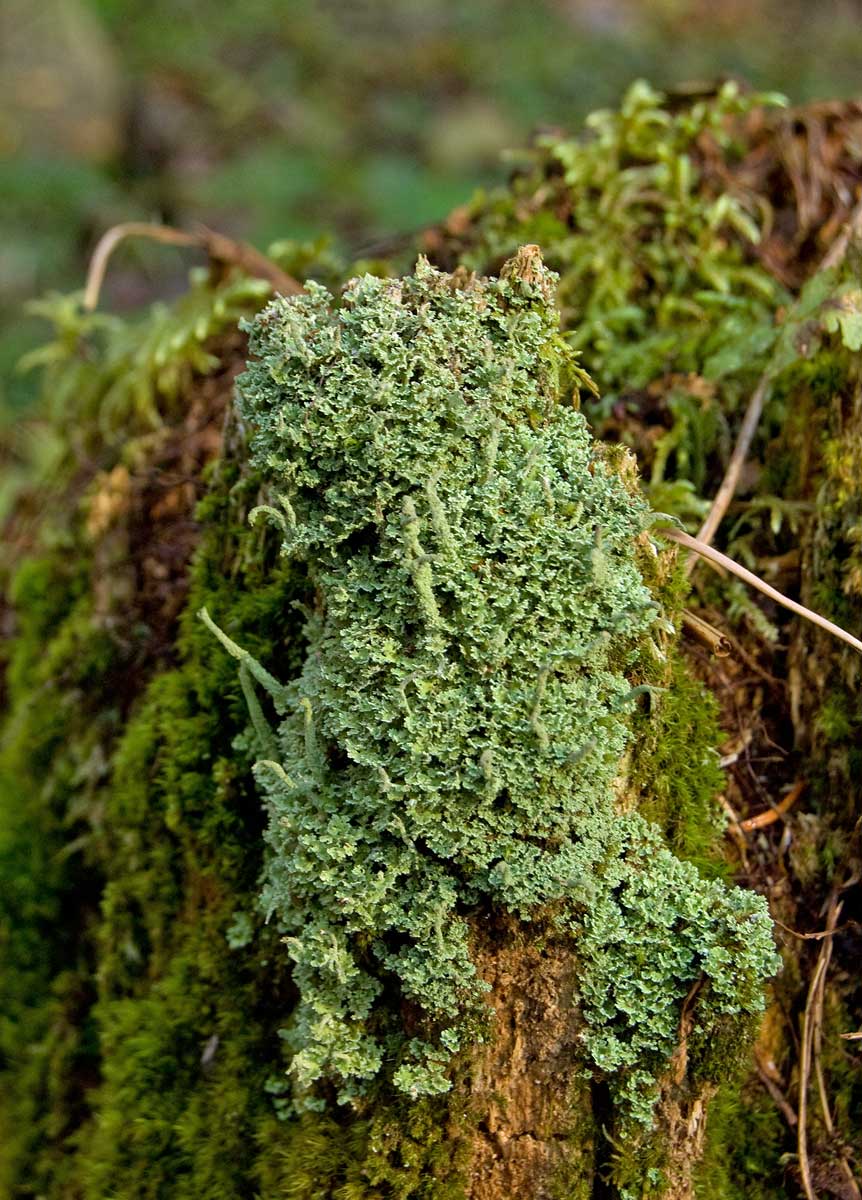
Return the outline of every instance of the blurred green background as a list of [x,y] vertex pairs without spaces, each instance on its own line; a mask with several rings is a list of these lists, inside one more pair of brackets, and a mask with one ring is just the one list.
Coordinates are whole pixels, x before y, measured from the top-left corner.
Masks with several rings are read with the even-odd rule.
[[[614,101],[633,78],[644,75],[660,86],[729,73],[800,100],[862,92],[862,1],[850,0],[407,0],[148,0],[0,0],[0,440],[14,459],[14,425],[31,400],[33,381],[15,370],[15,363],[41,336],[40,322],[26,314],[26,301],[47,289],[80,287],[88,255],[100,233],[117,221],[142,218],[184,225],[199,221],[264,247],[275,238],[313,238],[329,232],[350,254],[367,253],[381,235],[416,230],[506,174],[501,151],[522,144],[538,126],[575,127],[586,112]],[[124,248],[116,257],[105,302],[121,310],[181,287],[190,256],[148,245]]]

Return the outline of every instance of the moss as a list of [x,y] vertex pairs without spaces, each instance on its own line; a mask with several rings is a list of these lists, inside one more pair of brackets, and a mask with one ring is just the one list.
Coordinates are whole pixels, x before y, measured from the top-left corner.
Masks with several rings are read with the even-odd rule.
[[718,706],[712,694],[694,677],[677,649],[672,651],[664,691],[657,693],[651,702],[649,716],[640,716],[634,728],[633,785],[643,797],[640,810],[643,816],[661,828],[670,846],[678,856],[694,863],[707,875],[718,876],[727,874],[728,868],[719,853],[723,822],[717,799],[724,782],[717,749],[722,736],[718,724]]
[[[319,609],[297,565],[277,566],[272,531],[244,523],[259,485],[236,467],[247,450],[235,439],[198,516],[206,530],[174,669],[139,679],[147,694],[120,697],[127,654],[92,608],[89,550],[74,541],[21,571],[16,590],[21,623],[9,670],[12,707],[0,753],[0,837],[5,975],[14,999],[0,1030],[7,1088],[0,1102],[7,1190],[17,1198],[250,1197],[459,1197],[472,1115],[453,1093],[409,1101],[376,1081],[354,1110],[339,1106],[325,1072],[313,1097],[325,1111],[293,1120],[283,1072],[300,1042],[279,1042],[277,1031],[296,1011],[287,952],[256,908],[266,820],[250,780],[261,737],[284,716],[276,745],[283,768],[316,761],[327,788],[339,776],[365,787],[349,760],[369,731],[356,728],[350,745],[326,723],[360,691],[345,689],[319,722],[314,708],[326,691],[300,652],[304,637],[326,650],[323,621],[335,602],[330,560],[313,562]],[[437,1081],[449,1081],[445,1021],[426,1020],[403,998],[438,1000],[452,961],[451,925],[470,917],[479,894],[529,917],[549,897],[582,961],[582,1002],[590,1022],[584,1057],[615,1144],[600,1170],[609,1190],[657,1196],[669,1181],[662,1142],[617,1120],[627,1110],[647,1119],[690,982],[706,974],[689,1045],[693,1085],[731,1073],[747,1041],[769,955],[762,907],[706,876],[722,870],[712,857],[715,711],[674,650],[675,635],[660,621],[613,643],[604,666],[624,682],[628,713],[608,715],[609,760],[629,774],[623,808],[639,793],[639,813],[607,809],[571,830],[543,824],[534,866],[507,852],[478,883],[473,861],[443,853],[456,898],[411,958],[412,929],[365,927],[354,939],[355,963],[381,985],[366,1029],[414,1091],[428,1062],[414,1043],[431,1044]],[[474,204],[466,242],[447,251],[482,269],[527,240],[541,240],[561,274],[562,323],[603,383],[605,400],[584,399],[590,415],[623,441],[644,411],[652,494],[690,519],[699,500],[692,487],[714,472],[739,403],[784,336],[774,314],[785,293],[748,254],[757,232],[743,202],[724,203],[699,176],[698,146],[728,155],[727,120],[751,102],[727,88],[717,100],[671,105],[639,86],[618,111],[592,120],[593,140],[546,139],[506,192]],[[179,415],[192,373],[216,368],[206,339],[261,303],[262,291],[235,277],[214,287],[200,276],[178,310],[156,310],[138,328],[83,314],[77,301],[51,305],[59,326],[52,379],[67,443],[106,466],[139,453],[135,436]],[[852,407],[853,358],[837,328],[778,378],[755,448],[772,445],[758,490],[810,501],[821,484],[809,599],[841,621],[858,622],[858,420]],[[810,895],[848,866],[862,757],[853,660],[827,656],[829,693],[811,721],[811,812],[797,814],[791,858],[805,842]],[[392,595],[412,595],[411,632],[453,620],[456,577],[449,557],[461,534],[426,469],[404,522],[382,532],[401,545],[401,559],[389,562]],[[747,1088],[736,1108],[726,1092],[717,1103],[703,1195],[780,1195],[779,1132],[765,1098]],[[297,465],[272,441],[270,510],[286,527],[330,503],[346,521],[359,509],[320,447],[360,462],[363,432],[352,411],[337,432],[323,426],[303,461],[328,479],[325,499],[278,476]],[[244,687],[193,615],[200,604],[211,609],[226,636],[313,707],[307,726],[262,697],[249,731]],[[664,622],[676,623],[684,588],[642,534],[627,581],[649,592]],[[345,394],[385,375],[392,347],[378,327],[373,348],[361,328]],[[536,376],[549,396],[577,376],[552,319]],[[536,676],[527,721],[540,758],[558,683]],[[593,455],[593,470],[635,509],[641,502],[620,454]],[[859,1098],[845,1061],[829,1059],[838,1120],[848,1126]],[[621,549],[601,542],[589,556],[592,576],[614,577]],[[554,535],[541,478],[525,529]],[[548,887],[547,863],[570,839],[574,869]],[[536,395],[520,431],[537,441],[548,416]],[[799,959],[792,960],[782,986],[790,997],[803,985]],[[366,526],[346,546],[357,562],[368,550]],[[511,826],[511,797],[501,798],[495,835]],[[431,725],[440,712],[426,694],[414,707]],[[829,1028],[856,1025],[850,999]],[[304,372],[282,356],[277,368],[293,384]],[[558,1181],[561,1196],[584,1190],[578,1175]],[[496,332],[504,343],[514,323],[507,309]],[[415,443],[402,461],[426,468]],[[464,288],[445,288],[452,313]],[[288,799],[264,783],[269,806]],[[313,341],[299,355],[320,366]],[[836,940],[837,971],[849,969]],[[525,327],[541,307],[531,297]],[[365,463],[379,483],[383,463]],[[356,612],[371,593],[358,587]],[[764,504],[756,536],[767,534]]]
[[446,1096],[415,1100],[378,1098],[379,1114],[368,1118],[349,1116],[343,1122],[329,1115],[307,1113],[285,1130],[271,1130],[271,1145],[278,1147],[263,1175],[264,1194],[295,1200],[404,1200],[465,1200],[469,1142],[463,1132],[476,1120],[463,1105]]
[[738,1071],[726,1079],[710,1106],[705,1153],[696,1173],[695,1194],[698,1200],[780,1200],[788,1194],[788,1182],[781,1158],[786,1144],[786,1131],[781,1113],[758,1081],[746,1082],[744,1073]]
[[[0,852],[4,1010],[0,1030],[4,1150],[0,1189],[17,1200],[122,1197],[272,1197],[303,1193],[296,1165],[308,1160],[316,1172],[313,1194],[349,1187],[353,1194],[452,1198],[462,1193],[453,1101],[390,1108],[381,1100],[379,1117],[321,1120],[317,1145],[327,1142],[333,1167],[306,1159],[307,1128],[276,1119],[284,1064],[278,1025],[295,1000],[277,937],[255,917],[263,819],[252,785],[245,699],[230,664],[217,654],[194,614],[201,603],[213,606],[229,630],[288,677],[297,669],[301,619],[290,607],[307,593],[302,570],[277,565],[273,535],[245,522],[259,484],[227,462],[212,471],[211,489],[197,516],[207,532],[193,568],[192,595],[176,647],[180,665],[151,679],[135,665],[140,696],[124,675],[138,651],[93,612],[90,560],[74,513],[61,552],[24,563],[13,589],[19,625],[8,667],[10,703],[0,758]],[[227,938],[238,923],[255,937]]]
[[[690,521],[702,511],[697,498],[726,441],[728,420],[745,398],[774,347],[778,331],[774,315],[790,296],[762,264],[751,261],[751,249],[760,239],[761,213],[744,187],[732,189],[707,179],[702,148],[732,161],[740,114],[754,110],[762,121],[776,98],[742,94],[733,82],[713,96],[679,105],[640,80],[629,89],[617,109],[593,113],[577,136],[546,135],[516,160],[517,168],[507,187],[475,198],[436,249],[440,262],[451,269],[457,262],[481,271],[494,270],[525,241],[539,244],[549,265],[560,274],[558,298],[563,326],[573,346],[585,354],[601,396],[585,396],[585,413],[609,439],[631,439],[641,457],[648,495],[658,507]],[[632,435],[643,415],[650,414],[644,436]]]
[[[106,877],[99,931],[99,996],[96,1010],[104,1077],[92,1100],[93,1120],[79,1135],[79,1169],[85,1196],[239,1197],[253,1194],[256,1127],[272,1113],[264,1084],[281,1059],[272,1006],[289,1003],[290,988],[279,965],[274,938],[262,930],[254,950],[229,947],[226,934],[237,912],[249,909],[261,858],[248,851],[260,842],[258,805],[250,803],[242,757],[231,746],[247,722],[236,678],[203,647],[195,621],[187,619],[180,640],[181,666],[153,679],[117,745],[104,795]],[[257,646],[289,668],[292,649],[267,637],[268,614],[279,612],[279,639],[288,635],[282,616],[302,586],[295,573],[276,571],[268,578],[266,557],[255,562],[255,587],[244,589],[220,570],[223,554],[239,565],[237,512],[247,503],[242,488],[226,469],[207,505],[208,531],[193,571],[194,600],[219,604],[238,631],[252,625]],[[222,1131],[212,1138],[213,1121]]]
[[95,1044],[88,1013],[92,995],[92,965],[84,928],[64,929],[64,915],[74,906],[86,924],[92,917],[98,891],[98,872],[90,852],[94,797],[102,770],[104,748],[113,735],[117,716],[92,702],[92,682],[116,662],[116,646],[92,624],[86,585],[87,562],[62,552],[31,560],[20,569],[12,585],[18,625],[7,668],[9,707],[0,738],[0,951],[4,999],[0,1031],[0,1127],[4,1147],[0,1180],[8,1188],[24,1186],[21,1196],[38,1194],[50,1177],[64,1178],[69,1158],[62,1141],[80,1120],[86,1087],[94,1072]]
[[[463,1194],[450,1103],[382,1108],[380,1117],[321,1118],[303,1125],[276,1119],[284,1064],[278,1025],[295,1000],[278,937],[257,920],[255,901],[262,855],[261,818],[243,739],[247,718],[242,692],[231,666],[218,655],[192,614],[203,601],[218,607],[230,629],[290,675],[301,641],[284,620],[305,589],[302,571],[274,565],[270,539],[240,523],[256,486],[224,465],[202,510],[208,530],[194,566],[191,603],[180,640],[182,665],[153,679],[115,749],[104,799],[106,875],[98,940],[100,993],[93,1013],[99,1036],[102,1082],[89,1098],[91,1118],[75,1135],[75,1180],[87,1200],[192,1199],[357,1196],[452,1200]],[[253,940],[227,938],[239,914],[253,930]],[[245,555],[244,542],[253,542],[257,553]]]

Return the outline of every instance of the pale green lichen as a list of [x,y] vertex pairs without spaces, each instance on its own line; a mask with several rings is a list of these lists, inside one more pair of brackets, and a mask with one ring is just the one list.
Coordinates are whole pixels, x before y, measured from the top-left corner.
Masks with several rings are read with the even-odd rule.
[[[448,276],[420,261],[415,276],[395,281],[365,277],[351,282],[337,310],[323,287],[271,304],[251,326],[253,362],[240,384],[240,410],[254,428],[253,458],[273,487],[272,505],[287,555],[307,559],[318,599],[305,628],[310,650],[300,677],[283,687],[243,662],[269,692],[282,719],[273,742],[255,701],[253,715],[267,760],[256,769],[270,811],[263,905],[284,932],[301,998],[286,1031],[298,1104],[316,1106],[315,1084],[334,1080],[341,1102],[355,1098],[384,1070],[411,1096],[443,1091],[452,1054],[481,1031],[484,986],[470,957],[468,916],[491,904],[528,919],[551,906],[578,953],[580,999],[588,1025],[586,1057],[611,1083],[623,1115],[649,1120],[657,1076],[675,1045],[681,1003],[695,981],[704,980],[700,1019],[760,1009],[762,979],[776,967],[765,906],[759,898],[705,879],[666,849],[659,831],[636,814],[619,812],[614,793],[642,686],[633,687],[632,668],[660,614],[637,566],[637,543],[651,520],[647,506],[595,450],[575,392],[587,380],[558,334],[553,276],[527,247],[493,280]],[[396,1014],[406,1000],[412,1012],[409,1034]]]

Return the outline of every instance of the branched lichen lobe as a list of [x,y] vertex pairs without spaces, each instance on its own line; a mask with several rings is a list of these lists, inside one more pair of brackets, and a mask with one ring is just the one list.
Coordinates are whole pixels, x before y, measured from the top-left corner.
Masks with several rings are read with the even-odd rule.
[[[524,247],[495,280],[448,276],[420,261],[413,278],[353,280],[336,310],[326,289],[271,304],[251,326],[252,364],[240,383],[240,407],[254,428],[253,457],[270,482],[286,555],[307,559],[319,602],[307,619],[308,655],[299,678],[272,691],[282,719],[276,735],[279,763],[257,769],[270,814],[263,904],[285,933],[301,998],[287,1030],[298,1105],[321,1105],[315,1085],[334,1080],[341,1102],[356,1098],[392,1062],[394,1086],[414,1096],[446,1090],[451,1056],[481,1031],[484,986],[470,957],[468,913],[488,902],[525,920],[551,906],[579,955],[579,999],[587,1022],[585,1058],[610,1080],[624,1115],[649,1119],[656,1077],[673,1051],[682,1001],[696,979],[706,978],[700,1017],[759,1010],[762,978],[774,967],[768,920],[760,899],[703,878],[664,847],[660,832],[634,813],[620,813],[615,797],[640,687],[633,687],[633,663],[642,657],[659,608],[637,567],[636,541],[650,522],[649,508],[595,449],[577,403],[577,387],[589,382],[559,334],[552,276],[533,247]],[[391,1001],[392,988],[421,1015],[406,1033]]]

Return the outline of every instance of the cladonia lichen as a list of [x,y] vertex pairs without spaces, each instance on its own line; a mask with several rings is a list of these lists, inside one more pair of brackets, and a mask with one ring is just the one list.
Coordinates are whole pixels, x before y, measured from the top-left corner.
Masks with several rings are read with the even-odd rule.
[[[480,1035],[487,1009],[470,950],[470,918],[496,908],[528,920],[542,911],[571,934],[585,1027],[585,1064],[608,1080],[622,1115],[648,1122],[659,1076],[675,1046],[682,1002],[699,982],[698,1022],[760,1010],[763,979],[776,968],[769,921],[761,898],[704,877],[669,851],[659,830],[619,801],[633,708],[644,700],[634,669],[662,614],[637,565],[651,519],[646,503],[595,448],[576,395],[589,381],[559,335],[553,275],[527,246],[493,279],[446,275],[420,260],[414,276],[391,281],[367,276],[351,281],[338,305],[324,288],[309,283],[306,295],[273,301],[250,326],[252,363],[240,382],[240,410],[253,429],[251,454],[272,492],[259,514],[281,527],[284,554],[307,561],[317,600],[305,623],[309,650],[300,676],[282,685],[214,626],[226,647],[238,656],[261,755],[256,771],[270,817],[262,905],[284,934],[300,996],[286,1030],[297,1107],[322,1106],[319,1084],[335,1083],[339,1102],[354,1100],[381,1074],[411,1096],[445,1091],[453,1054]],[[269,693],[280,721],[271,731],[253,681]]]

